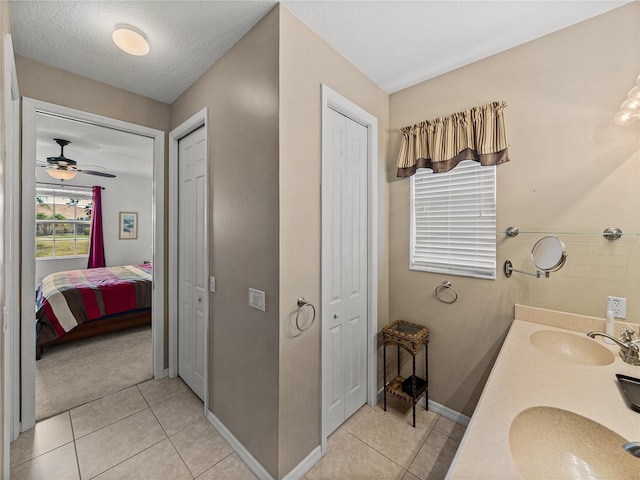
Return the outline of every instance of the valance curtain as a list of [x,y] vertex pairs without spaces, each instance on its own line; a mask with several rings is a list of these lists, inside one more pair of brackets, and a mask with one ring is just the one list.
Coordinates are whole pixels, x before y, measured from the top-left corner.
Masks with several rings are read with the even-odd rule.
[[509,161],[503,115],[503,111],[506,106],[506,102],[492,102],[492,103],[456,113],[447,117],[440,117],[433,120],[428,120],[415,125],[402,128],[402,142],[397,164],[397,177],[408,177],[414,175],[418,168],[431,168],[435,174],[452,170],[462,160],[476,160],[482,165],[497,165]]
[[104,243],[103,238],[102,213],[101,202],[101,193],[102,187],[98,186],[93,186],[92,197],[92,205],[89,246],[88,269],[95,268],[105,267]]

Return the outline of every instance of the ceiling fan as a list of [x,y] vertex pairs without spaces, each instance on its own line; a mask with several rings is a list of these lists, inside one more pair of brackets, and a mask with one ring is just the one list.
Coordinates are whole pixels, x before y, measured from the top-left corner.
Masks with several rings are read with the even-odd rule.
[[72,142],[57,138],[53,140],[61,147],[61,152],[59,156],[55,157],[47,157],[46,163],[41,161],[38,161],[39,166],[46,168],[47,173],[55,179],[64,180],[69,180],[73,178],[79,173],[94,175],[110,178],[115,178],[116,175],[109,173],[91,170],[80,169],[76,166],[77,162],[64,156],[64,147]]

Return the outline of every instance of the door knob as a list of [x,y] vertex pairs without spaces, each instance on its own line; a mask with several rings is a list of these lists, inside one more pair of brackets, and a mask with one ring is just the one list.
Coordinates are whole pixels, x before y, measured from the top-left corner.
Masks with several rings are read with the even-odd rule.
[[338,313],[334,313],[334,319],[335,319],[339,318],[339,314]]
[[202,302],[202,298],[198,298],[198,302]]

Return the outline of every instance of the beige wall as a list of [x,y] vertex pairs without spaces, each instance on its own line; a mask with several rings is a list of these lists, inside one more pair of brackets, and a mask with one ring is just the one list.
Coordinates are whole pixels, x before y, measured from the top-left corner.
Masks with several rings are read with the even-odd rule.
[[[387,167],[390,181],[390,318],[402,318],[430,326],[431,335],[430,352],[430,399],[468,415],[472,413],[501,342],[513,317],[515,302],[604,318],[607,295],[624,296],[628,302],[628,321],[640,323],[640,237],[631,236],[609,243],[598,234],[607,226],[617,226],[625,232],[640,232],[640,161],[638,124],[624,128],[615,125],[612,119],[640,71],[639,26],[640,4],[635,2],[611,12],[396,93],[390,96],[390,160]],[[504,261],[511,258],[515,268],[533,271],[528,252],[542,233],[523,234],[513,239],[497,234],[498,275],[493,281],[409,271],[409,180],[395,180],[394,163],[399,148],[401,127],[495,100],[507,101],[505,115],[511,162],[498,167],[498,231],[514,224],[524,231],[555,232],[593,232],[589,235],[558,234],[568,247],[567,266],[546,280],[515,274],[507,280],[501,270]],[[452,280],[460,299],[449,306],[436,300],[431,292],[444,280]]]
[[164,131],[168,130],[170,114],[170,105],[62,70],[46,65],[21,56],[16,56],[18,78],[21,95],[27,97],[144,126]]
[[[217,277],[218,292],[211,297],[210,409],[276,478],[282,478],[320,443],[320,322],[309,332],[294,339],[291,322],[297,297],[304,296],[317,306],[320,298],[320,85],[324,82],[379,118],[380,234],[380,316],[385,324],[387,317],[386,207],[387,197],[385,166],[388,138],[388,96],[281,6],[273,10],[182,96],[172,106],[172,129],[206,105],[210,108],[210,142],[212,234],[211,274]],[[262,313],[246,307],[248,286],[267,291],[267,313]]]
[[[5,131],[7,119],[5,116],[5,101],[4,92],[6,87],[5,82],[5,75],[4,64],[5,60],[4,45],[4,37],[6,33],[11,33],[11,27],[9,6],[9,2],[1,2],[0,7],[0,49],[0,161],[0,204],[4,205],[2,199],[5,193],[5,184],[7,180],[5,176],[6,152],[6,144]],[[0,328],[0,439],[0,476],[2,476],[4,471],[4,416],[4,392],[5,373],[4,356],[4,329]],[[0,325],[4,325],[4,319],[3,315],[5,303],[5,285],[7,280],[5,270],[5,263],[2,251],[8,233],[4,227],[4,212],[0,212],[0,220],[3,226],[0,230],[0,265]]]
[[387,194],[385,166],[388,143],[388,95],[383,91],[303,24],[285,8],[281,6],[280,69],[280,376],[280,433],[279,472],[283,477],[320,443],[320,322],[318,318],[310,331],[296,337],[292,322],[298,297],[303,296],[317,307],[320,305],[321,227],[320,185],[321,181],[321,84],[326,84],[378,118],[379,220],[379,324],[384,325],[387,321],[387,246],[386,242]]
[[[172,105],[172,128],[176,127],[205,106],[209,106],[210,224],[210,274],[216,277],[217,292],[210,296],[209,408],[262,465],[275,477],[278,470],[278,319],[279,315],[278,162],[278,8],[265,17]],[[266,291],[266,313],[248,306],[248,287]]]

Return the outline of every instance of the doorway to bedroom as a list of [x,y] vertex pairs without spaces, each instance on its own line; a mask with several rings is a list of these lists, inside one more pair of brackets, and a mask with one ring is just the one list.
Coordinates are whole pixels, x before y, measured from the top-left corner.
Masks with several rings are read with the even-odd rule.
[[[23,243],[21,397],[22,411],[21,430],[29,429],[35,422],[164,374],[163,323],[163,232],[164,178],[164,133],[159,131],[30,99],[24,99],[23,124],[23,238],[33,238],[34,242]],[[32,316],[25,313],[36,311],[35,329]]]

